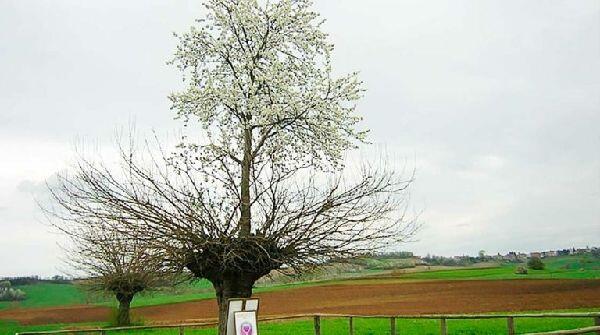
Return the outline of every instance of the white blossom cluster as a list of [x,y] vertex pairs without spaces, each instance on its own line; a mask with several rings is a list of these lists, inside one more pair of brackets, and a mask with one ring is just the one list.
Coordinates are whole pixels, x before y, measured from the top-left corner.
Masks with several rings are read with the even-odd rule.
[[[357,131],[357,124],[361,119],[355,112],[355,103],[362,93],[361,83],[355,73],[339,78],[332,77],[330,56],[333,46],[327,39],[327,34],[321,31],[322,21],[317,13],[310,10],[311,0],[284,0],[262,4],[255,0],[210,0],[205,5],[209,14],[188,32],[179,36],[180,42],[173,61],[182,71],[189,85],[185,91],[171,95],[172,107],[185,122],[200,121],[204,135],[201,139],[184,138],[182,146],[195,151],[194,156],[205,166],[225,159],[233,163],[241,163],[245,149],[251,153],[252,167],[256,172],[260,165],[268,162],[269,166],[277,170],[292,170],[299,166],[323,167],[328,166],[340,166],[343,152],[365,139],[366,131]],[[244,138],[244,130],[251,132],[250,142]]]

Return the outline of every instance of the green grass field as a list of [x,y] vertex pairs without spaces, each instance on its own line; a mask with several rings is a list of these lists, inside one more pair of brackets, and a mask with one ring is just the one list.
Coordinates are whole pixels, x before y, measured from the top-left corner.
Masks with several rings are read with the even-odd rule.
[[57,306],[64,305],[81,304],[86,303],[87,297],[86,293],[84,292],[75,285],[69,284],[59,284],[39,283],[41,284],[17,286],[16,287],[24,291],[27,295],[27,299],[16,302],[0,302],[0,309],[4,308],[19,307],[25,308]]
[[[518,334],[563,329],[574,329],[593,325],[592,319],[538,319],[528,318],[526,319],[517,319],[515,323]],[[453,334],[473,335],[478,334],[499,334],[506,333],[506,321],[502,319],[494,319],[490,320],[448,320],[448,333]],[[310,335],[314,334],[313,324],[312,320],[297,320],[299,321],[260,323],[260,334],[265,335],[280,335],[287,334]],[[397,319],[397,333],[405,335],[439,334],[439,320],[410,320]],[[355,334],[360,335],[376,335],[389,334],[389,319],[359,319],[354,320]],[[53,330],[75,328],[83,328],[82,324],[72,325],[20,326],[14,323],[0,321],[0,335],[12,335],[16,332],[22,331]],[[321,327],[323,335],[348,335],[348,319],[323,319]],[[177,329],[168,329],[164,330],[143,330],[121,331],[109,331],[107,335],[131,335],[135,334],[162,335],[179,334]],[[186,329],[185,334],[202,335],[214,335],[217,331],[213,328],[206,329]],[[87,327],[102,327],[102,324],[88,324]],[[599,310],[584,310],[586,311],[600,311]]]
[[[116,305],[116,301],[113,301],[112,297],[96,294],[91,294],[87,292],[80,286],[73,284],[60,284],[40,283],[30,285],[14,286],[24,291],[28,295],[26,300],[14,302],[0,302],[0,309],[12,308],[16,307],[23,308],[62,306],[81,304]],[[214,297],[211,284],[205,280],[201,280],[172,289],[158,291],[147,294],[137,295],[133,303],[134,307],[172,303],[200,299],[205,299]]]

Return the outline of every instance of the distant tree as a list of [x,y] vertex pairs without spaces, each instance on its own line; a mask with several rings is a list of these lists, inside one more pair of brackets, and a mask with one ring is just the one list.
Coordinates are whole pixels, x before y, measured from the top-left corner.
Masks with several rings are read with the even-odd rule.
[[87,275],[88,279],[84,280],[82,285],[89,290],[110,293],[115,297],[119,304],[115,321],[118,326],[131,325],[130,305],[135,295],[145,291],[151,290],[173,280],[174,276],[164,265],[164,256],[160,254],[141,238],[129,235],[125,236],[113,230],[111,226],[96,218],[88,218],[77,222],[59,226],[62,231],[66,232],[72,242],[68,249],[68,263],[74,269]]
[[46,282],[54,283],[59,284],[66,284],[71,283],[71,279],[70,281],[67,277],[60,275],[54,275],[50,280],[46,280]]
[[0,281],[0,301],[14,301],[23,300],[26,298],[26,294],[22,290],[18,289],[12,287],[11,282],[6,280],[7,281]]
[[391,259],[389,258],[406,259],[413,258],[414,256],[413,252],[403,251],[398,251],[394,252],[385,252],[374,255],[372,257],[378,258]]
[[485,252],[484,250],[480,250],[478,254],[479,260],[481,260],[481,261],[485,260],[486,257]]
[[30,276],[26,277],[15,277],[5,278],[14,286],[33,285],[39,283],[41,280],[39,276]]
[[538,270],[543,270],[545,267],[545,265],[541,259],[542,258],[536,257],[531,257],[528,261],[527,265],[529,269]]
[[562,250],[557,250],[557,255],[560,256],[568,256],[570,254],[570,250],[568,249],[560,249]]

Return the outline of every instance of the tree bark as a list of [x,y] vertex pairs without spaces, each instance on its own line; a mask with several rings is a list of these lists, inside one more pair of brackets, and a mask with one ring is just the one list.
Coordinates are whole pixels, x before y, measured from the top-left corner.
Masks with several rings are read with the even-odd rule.
[[241,179],[240,188],[241,202],[240,206],[241,214],[239,224],[239,236],[241,237],[250,235],[251,231],[251,216],[250,193],[250,177],[252,161],[252,131],[249,129],[243,129],[244,141],[244,154],[241,166]]
[[117,326],[127,326],[131,324],[130,313],[130,305],[134,295],[128,294],[116,293],[116,297],[119,302],[119,305],[117,313]]
[[254,275],[242,273],[236,273],[224,275],[221,279],[212,281],[215,289],[217,301],[219,309],[219,335],[227,335],[226,325],[227,327],[228,299],[237,298],[250,298],[252,294],[252,288],[256,280]]

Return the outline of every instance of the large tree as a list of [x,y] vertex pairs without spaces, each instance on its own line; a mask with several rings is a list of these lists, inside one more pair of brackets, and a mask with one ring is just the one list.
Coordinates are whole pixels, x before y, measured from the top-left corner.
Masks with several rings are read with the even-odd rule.
[[81,161],[73,176],[62,178],[62,190],[54,194],[66,213],[67,222],[87,216],[109,220],[121,234],[144,231],[144,236],[167,255],[169,263],[186,267],[195,277],[208,279],[214,286],[220,311],[221,335],[225,332],[227,298],[251,296],[254,282],[274,270],[289,266],[301,271],[328,261],[356,256],[406,238],[415,231],[414,221],[404,221],[405,191],[411,180],[381,166],[356,166],[348,174],[343,170],[344,153],[365,141],[366,131],[359,129],[360,118],[355,111],[355,104],[363,91],[355,73],[339,77],[333,76],[330,58],[333,47],[322,30],[320,17],[310,9],[312,2],[303,0],[284,0],[264,3],[252,0],[210,0],[205,4],[208,15],[188,32],[179,36],[180,43],[173,61],[184,74],[187,90],[171,95],[173,107],[188,129],[174,155],[159,154],[143,160],[137,151],[122,150],[122,169],[120,173],[99,163]]

